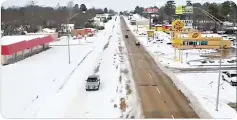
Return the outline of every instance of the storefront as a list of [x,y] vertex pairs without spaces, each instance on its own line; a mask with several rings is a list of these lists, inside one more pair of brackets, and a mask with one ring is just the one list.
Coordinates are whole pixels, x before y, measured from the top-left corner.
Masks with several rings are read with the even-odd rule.
[[[176,48],[183,49],[219,49],[221,45],[222,46],[226,49],[230,48],[231,46],[230,40],[223,40],[222,37],[217,34],[203,34],[196,32],[193,33],[185,34],[178,35],[174,35],[177,37],[174,37],[172,43],[174,47]],[[178,44],[180,45],[174,45],[175,44],[179,43]]]

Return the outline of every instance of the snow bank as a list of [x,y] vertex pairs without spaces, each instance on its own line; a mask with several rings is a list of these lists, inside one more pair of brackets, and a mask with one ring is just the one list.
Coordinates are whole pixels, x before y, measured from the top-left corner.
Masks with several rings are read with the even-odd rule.
[[[143,113],[141,106],[140,99],[137,91],[136,84],[134,80],[132,75],[132,71],[130,61],[128,57],[128,53],[127,49],[123,40],[120,40],[124,38],[123,37],[120,29],[120,32],[118,34],[120,35],[119,39],[120,43],[119,42],[120,46],[119,47],[122,60],[121,66],[121,70],[126,70],[129,72],[127,73],[121,72],[121,76],[123,80],[121,81],[125,81],[124,87],[125,86],[126,88],[126,85],[130,87],[128,88],[132,91],[131,92],[128,96],[128,104],[130,107],[128,111],[125,111],[128,113],[122,118],[132,118],[134,117],[136,119],[144,118]],[[125,117],[128,116],[130,117]]]

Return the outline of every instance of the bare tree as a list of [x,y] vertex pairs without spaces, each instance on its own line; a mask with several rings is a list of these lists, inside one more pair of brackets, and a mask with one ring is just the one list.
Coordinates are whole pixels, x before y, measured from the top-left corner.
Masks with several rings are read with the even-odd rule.
[[36,1],[32,0],[28,1],[27,7],[28,6],[35,6],[36,5]]
[[67,5],[68,11],[68,16],[69,20],[73,15],[73,11],[74,3],[73,1],[69,1]]

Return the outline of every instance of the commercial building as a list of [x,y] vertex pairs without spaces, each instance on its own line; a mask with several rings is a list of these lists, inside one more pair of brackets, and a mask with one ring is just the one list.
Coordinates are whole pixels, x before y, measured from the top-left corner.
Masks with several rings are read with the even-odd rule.
[[4,64],[2,65],[13,63],[23,59],[27,57],[35,54],[45,50],[45,49],[49,48],[49,43],[55,40],[56,38],[51,35],[17,35],[13,36],[3,36],[1,39],[1,45],[2,43],[1,50],[1,64]]
[[217,34],[203,34],[196,32],[192,32],[194,33],[184,34],[173,33],[173,37],[172,44],[174,48],[185,49],[219,49],[221,45],[224,49],[227,49],[231,47],[231,43],[230,40],[225,40],[221,38],[223,37]]

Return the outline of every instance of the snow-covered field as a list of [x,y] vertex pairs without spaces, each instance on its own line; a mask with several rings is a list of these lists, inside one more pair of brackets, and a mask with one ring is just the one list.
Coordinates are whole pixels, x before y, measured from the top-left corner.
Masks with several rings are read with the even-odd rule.
[[[3,117],[10,118],[122,118],[138,118],[139,116],[138,105],[135,87],[130,73],[129,64],[124,64],[129,61],[120,57],[125,55],[120,50],[122,46],[118,46],[121,41],[119,21],[112,20],[105,24],[105,30],[99,32],[96,36],[79,41],[70,39],[71,60],[71,64],[68,64],[68,56],[67,37],[62,37],[61,40],[50,44],[52,48],[48,50],[13,64],[3,66],[1,70],[2,74],[1,89],[1,110]],[[91,91],[89,92],[85,90],[85,84],[87,77],[92,74],[96,74],[100,75],[101,81],[101,86],[99,91]],[[124,69],[127,69],[126,74],[125,76],[123,73]],[[129,85],[129,89],[125,86]]]
[[[215,111],[215,105],[217,90],[217,86],[218,74],[217,72],[207,73],[204,72],[200,73],[174,73],[168,69],[163,66],[174,68],[192,68],[203,67],[198,65],[193,63],[194,60],[200,60],[204,59],[199,55],[208,53],[215,52],[214,50],[187,50],[183,51],[181,61],[174,61],[175,51],[171,45],[167,45],[167,43],[170,43],[170,35],[162,32],[156,32],[155,36],[159,37],[157,40],[153,40],[149,41],[146,36],[139,35],[139,32],[136,32],[136,26],[130,25],[127,19],[125,19],[127,23],[131,30],[141,43],[144,47],[153,57],[156,61],[159,66],[161,66],[164,71],[170,76],[177,87],[181,90],[194,106],[194,110],[198,113],[200,117],[207,118],[232,118],[237,117],[236,111],[226,104],[232,102],[236,103],[236,87],[231,86],[230,84],[225,81],[221,81],[220,92],[219,112]],[[218,60],[215,60],[217,66],[207,66],[210,67],[218,67]],[[225,59],[223,65],[230,65]],[[145,28],[141,28],[137,30],[144,32]],[[204,65],[213,65],[213,63],[207,63]],[[176,56],[179,56],[178,49],[176,52]],[[187,64],[190,60],[191,65]],[[231,65],[232,66],[236,66],[236,63]],[[234,57],[230,59],[237,59]]]

